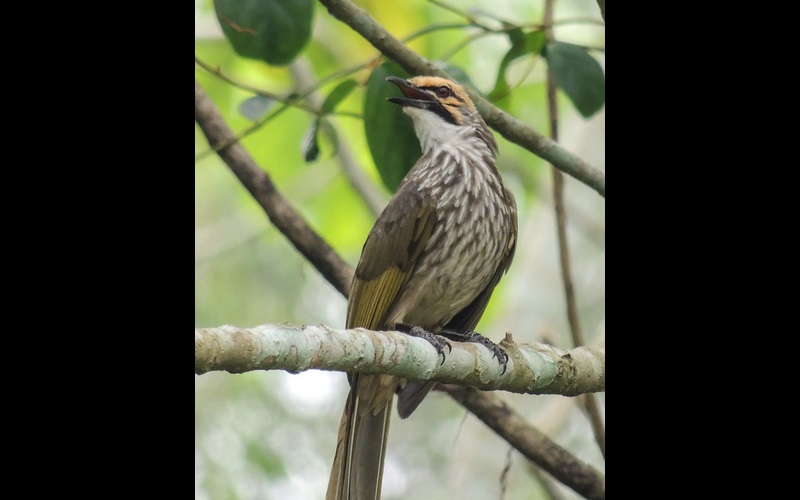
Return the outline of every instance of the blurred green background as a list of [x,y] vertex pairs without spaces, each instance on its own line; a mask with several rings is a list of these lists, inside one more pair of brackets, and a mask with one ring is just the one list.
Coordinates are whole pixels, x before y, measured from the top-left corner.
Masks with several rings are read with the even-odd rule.
[[[345,374],[313,371],[295,375],[277,371],[235,375],[215,372],[196,377],[195,410],[195,498],[200,499],[323,499],[340,416],[348,388]],[[227,324],[246,327],[269,323],[344,325],[346,301],[284,238],[216,154],[208,154],[208,142],[195,125],[195,327],[212,327]],[[382,204],[392,195],[382,184],[366,142],[361,116],[369,66],[346,75],[359,83],[328,121],[338,137],[338,146],[321,133],[317,160],[304,162],[304,140],[316,117],[307,111],[293,107],[241,141],[285,196],[342,257],[354,266],[375,216],[352,186],[347,168],[354,168],[369,182],[373,195]],[[538,341],[570,348],[552,204],[552,172],[541,159],[495,134],[500,144],[499,167],[508,187],[515,193],[519,209],[519,243],[514,263],[496,291],[477,330],[497,341],[510,331],[517,342]],[[384,499],[452,497],[466,499],[501,498],[500,476],[509,459],[509,446],[447,396],[434,391],[409,420],[392,419],[383,488]],[[210,0],[195,2],[195,57],[238,82],[281,95],[312,88],[320,79],[375,58],[379,53],[351,29],[330,16],[323,6],[315,1],[310,39],[289,66],[276,66],[237,55],[222,32]],[[604,198],[568,176],[566,184],[570,249],[581,322],[588,344],[604,339]],[[445,58],[465,72],[480,91],[487,95],[495,86],[499,64],[510,47],[509,37],[499,33],[464,42],[477,32],[476,28],[435,30],[410,42],[411,48],[433,61]],[[576,398],[553,396],[499,395],[557,442],[604,473],[604,462]],[[497,104],[542,133],[548,132],[544,82],[545,60],[532,54],[510,63],[506,76],[513,92]],[[431,2],[420,0],[398,2],[374,0],[356,2],[399,39],[438,23],[464,23],[464,17]],[[605,107],[588,119],[577,113],[567,97],[559,93],[559,143],[604,171]],[[602,50],[605,32],[595,0],[556,2],[556,39]],[[543,2],[526,0],[451,0],[450,4],[493,27],[500,24],[492,16],[531,26],[542,22]],[[195,78],[216,104],[232,130],[238,134],[254,124],[240,110],[253,93],[226,82],[196,65]],[[513,451],[504,499],[551,498],[524,457]],[[322,85],[315,95],[317,106],[345,76]],[[557,494],[564,498],[578,498],[571,490],[557,485]],[[604,68],[604,51],[590,51]],[[386,113],[399,111],[388,102]],[[604,411],[604,393],[598,399]]]

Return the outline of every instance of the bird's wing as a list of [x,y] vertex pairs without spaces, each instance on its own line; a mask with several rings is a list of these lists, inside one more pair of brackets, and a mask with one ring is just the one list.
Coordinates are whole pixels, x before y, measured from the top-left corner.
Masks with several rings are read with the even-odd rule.
[[381,215],[366,240],[360,261],[357,266],[348,304],[347,328],[360,327],[376,330],[385,327],[386,316],[397,298],[398,294],[413,272],[418,257],[425,247],[437,220],[434,202],[420,193],[413,184],[404,184]]

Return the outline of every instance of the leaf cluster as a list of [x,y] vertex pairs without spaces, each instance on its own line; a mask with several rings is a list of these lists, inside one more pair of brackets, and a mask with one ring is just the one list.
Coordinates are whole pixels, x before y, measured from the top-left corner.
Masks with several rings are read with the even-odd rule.
[[[477,28],[480,36],[506,36],[510,46],[498,63],[493,88],[485,95],[491,102],[501,104],[515,90],[508,73],[513,64],[543,60],[551,72],[556,83],[581,115],[588,118],[604,107],[605,87],[604,71],[588,47],[558,40],[548,41],[543,27],[531,22],[515,24],[505,20],[493,19],[494,15],[483,13],[489,20],[500,24],[495,29],[482,22],[476,22],[473,15],[464,14],[471,22],[459,27],[468,33],[459,50],[479,40],[472,32]],[[302,54],[310,39],[315,3],[311,0],[216,0],[215,11],[220,25],[234,50],[242,57],[261,60],[272,66],[286,65]],[[384,184],[392,193],[420,155],[419,145],[408,121],[397,109],[386,109],[386,98],[396,95],[396,89],[385,83],[385,77],[391,75],[406,77],[411,76],[392,61],[385,60],[373,65],[365,86],[362,111],[364,132],[373,161]],[[333,78],[340,82],[330,90],[302,141],[303,158],[307,163],[317,160],[320,153],[319,133],[324,129],[326,117],[335,114],[339,104],[360,85],[346,72]],[[273,108],[276,100],[262,95],[256,95],[244,100],[240,107],[242,115],[255,122],[263,119]],[[464,84],[479,92],[466,70],[446,61],[440,61],[441,67]],[[408,38],[413,38],[436,31],[435,26]],[[303,97],[292,94],[286,99],[298,101]],[[454,29],[451,24],[441,29]],[[334,137],[333,148],[335,154],[336,142]]]

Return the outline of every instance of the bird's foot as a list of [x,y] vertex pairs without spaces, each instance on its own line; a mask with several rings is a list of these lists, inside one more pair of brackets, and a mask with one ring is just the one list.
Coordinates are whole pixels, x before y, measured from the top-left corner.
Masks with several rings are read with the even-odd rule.
[[440,333],[441,335],[456,341],[478,343],[486,347],[498,360],[502,368],[501,374],[505,373],[508,359],[508,356],[502,348],[486,337],[474,331],[464,332],[460,332],[448,329],[443,329]]
[[429,342],[437,351],[437,352],[442,358],[441,364],[444,364],[445,358],[444,347],[447,347],[452,352],[452,346],[447,340],[418,326],[405,324],[406,323],[399,323],[394,326],[397,330],[412,336],[421,338]]

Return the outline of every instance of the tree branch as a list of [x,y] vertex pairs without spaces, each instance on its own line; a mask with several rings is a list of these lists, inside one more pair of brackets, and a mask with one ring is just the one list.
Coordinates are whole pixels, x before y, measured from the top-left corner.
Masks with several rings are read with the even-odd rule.
[[485,390],[503,390],[516,393],[576,395],[605,390],[605,343],[591,347],[581,347],[567,351],[543,344],[532,343],[516,344],[508,335],[500,344],[509,356],[506,373],[501,374],[501,367],[489,350],[479,344],[451,342],[452,351],[446,351],[446,362],[442,364],[441,358],[427,341],[399,332],[378,332],[361,329],[335,329],[323,325],[303,326],[265,324],[249,329],[228,326],[195,330],[195,374],[217,371],[239,373],[256,370],[286,370],[294,373],[315,369],[373,374],[384,373],[412,379],[427,379],[440,382],[470,386]]
[[[506,139],[519,145],[548,161],[557,168],[595,189],[600,195],[605,196],[605,175],[601,170],[565,149],[549,138],[539,133],[519,120],[492,104],[477,92],[471,90],[470,95],[485,121]],[[332,15],[349,26],[363,37],[382,53],[399,64],[409,73],[434,75],[453,79],[434,64],[410,49],[392,35],[364,10],[347,0],[319,0]]]
[[585,497],[591,499],[605,499],[605,477],[594,468],[573,456],[570,452],[560,446],[527,422],[495,394],[481,392],[473,388],[450,385],[440,387],[445,391],[529,459],[564,484]]

